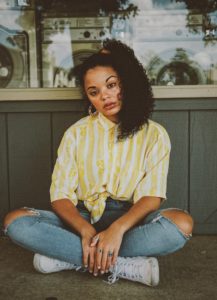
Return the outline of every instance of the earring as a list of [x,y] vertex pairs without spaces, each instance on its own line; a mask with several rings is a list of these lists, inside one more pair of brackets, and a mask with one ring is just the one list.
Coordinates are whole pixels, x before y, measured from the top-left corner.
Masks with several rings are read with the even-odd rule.
[[92,104],[91,104],[88,109],[88,111],[89,115],[93,117],[97,115],[98,113],[98,111],[97,110],[93,111],[94,108]]

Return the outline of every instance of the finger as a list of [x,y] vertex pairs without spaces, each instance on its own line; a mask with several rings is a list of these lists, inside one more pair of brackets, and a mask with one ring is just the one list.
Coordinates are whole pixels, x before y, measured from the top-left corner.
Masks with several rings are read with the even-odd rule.
[[95,260],[95,252],[96,248],[94,247],[90,247],[89,260],[89,272],[92,273],[93,273]]
[[83,251],[83,265],[86,267],[88,267],[88,263],[89,253],[89,249],[88,248],[84,248]]
[[94,276],[98,276],[99,268],[98,270],[98,265],[96,261],[96,253],[95,255],[95,261],[93,274]]
[[108,257],[108,250],[104,250],[101,261],[101,274],[104,274],[106,270],[107,261]]
[[103,254],[103,251],[101,247],[100,246],[99,244],[96,251],[96,265],[98,270],[101,269],[101,262]]
[[107,261],[105,269],[106,274],[110,269],[112,264],[113,255],[113,251],[108,251]]
[[118,255],[118,251],[114,251],[111,263],[111,266],[114,266],[116,263]]
[[97,276],[100,268],[101,268],[101,261],[103,253],[103,252],[102,248],[98,247],[97,249],[96,247],[95,258],[94,272],[94,276]]

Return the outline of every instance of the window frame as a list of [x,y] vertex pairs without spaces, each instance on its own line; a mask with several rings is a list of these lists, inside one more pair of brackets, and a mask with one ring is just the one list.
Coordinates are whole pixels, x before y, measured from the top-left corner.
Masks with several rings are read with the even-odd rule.
[[[0,89],[0,101],[23,101],[48,100],[52,101],[59,100],[82,100],[83,98],[79,88],[28,88],[10,89],[4,88],[6,89]],[[185,86],[153,86],[153,94],[156,99],[174,99],[211,98],[217,98],[217,85],[189,85]]]

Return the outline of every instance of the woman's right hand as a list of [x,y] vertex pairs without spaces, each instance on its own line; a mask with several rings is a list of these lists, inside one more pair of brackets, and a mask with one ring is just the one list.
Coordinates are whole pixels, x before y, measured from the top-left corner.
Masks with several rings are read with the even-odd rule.
[[96,247],[92,247],[90,246],[92,241],[92,239],[97,233],[95,229],[91,224],[90,226],[83,228],[82,232],[81,233],[82,242],[83,256],[83,263],[85,267],[88,267],[90,273],[93,273],[94,269],[95,261],[95,257]]
[[92,239],[97,233],[95,229],[86,219],[82,217],[80,213],[74,204],[68,199],[60,199],[52,202],[52,207],[55,213],[67,224],[75,231],[81,236],[82,243],[83,257],[83,263],[85,267],[89,267],[90,272],[93,272],[94,268],[96,247],[90,247],[90,245],[92,241]]

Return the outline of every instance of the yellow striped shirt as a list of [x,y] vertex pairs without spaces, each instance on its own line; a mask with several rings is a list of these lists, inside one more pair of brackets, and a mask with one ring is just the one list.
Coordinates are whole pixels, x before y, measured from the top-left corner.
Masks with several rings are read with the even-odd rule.
[[149,120],[149,125],[145,125],[136,135],[121,142],[117,142],[117,125],[99,113],[96,117],[89,116],[82,119],[70,127],[65,133],[58,150],[58,157],[53,171],[52,180],[50,191],[52,201],[65,198],[71,200],[75,206],[78,200],[83,200],[86,207],[91,214],[91,222],[94,223],[98,221],[104,212],[106,198],[110,197],[117,200],[127,200],[134,203],[144,196],[154,196],[166,199],[166,189],[170,150],[170,141],[166,130],[156,122]]

